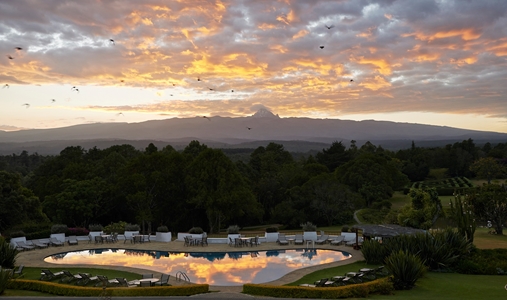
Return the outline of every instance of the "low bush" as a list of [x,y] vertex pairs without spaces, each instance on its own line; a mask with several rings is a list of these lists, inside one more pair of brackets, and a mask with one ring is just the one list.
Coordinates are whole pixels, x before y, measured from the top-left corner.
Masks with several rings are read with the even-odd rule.
[[169,230],[167,226],[161,226],[157,227],[157,232],[169,232]]
[[368,265],[369,264],[375,264],[380,265],[384,263],[384,261],[388,254],[388,253],[385,252],[389,249],[388,248],[383,246],[381,243],[375,240],[371,239],[372,240],[365,240],[362,245],[361,250],[362,253]]
[[392,274],[392,279],[393,285],[396,290],[403,290],[412,289],[415,285],[416,281],[424,275],[426,268],[420,258],[416,255],[403,250],[399,250],[398,252],[391,253],[385,260],[384,264],[386,269]]
[[111,233],[115,232],[120,234],[124,234],[125,228],[127,224],[127,223],[123,221],[119,221],[121,222],[112,223],[104,227],[103,231],[107,233]]
[[349,228],[350,230],[349,226],[345,225],[346,226],[342,226],[341,231],[342,232],[349,232]]
[[76,227],[74,228],[68,228],[68,230],[67,234],[70,236],[85,236],[89,235],[89,230],[85,229],[87,228],[80,227]]
[[239,234],[240,227],[237,225],[232,225],[227,228],[227,233],[230,234]]
[[56,224],[51,227],[51,234],[67,233],[68,229],[67,225],[63,224]]
[[16,258],[19,252],[15,249],[17,248],[12,247],[10,243],[6,242],[4,238],[0,236],[0,268],[4,268],[13,269],[15,265],[16,261]]
[[49,228],[45,229],[43,229],[39,231],[29,232],[26,233],[26,238],[27,240],[40,239],[48,238],[49,237],[51,233],[51,229]]
[[317,226],[310,222],[305,222],[307,223],[303,223],[299,225],[302,227],[303,231],[315,231],[317,230]]
[[469,256],[463,259],[459,260],[454,269],[456,272],[464,274],[485,275],[504,275],[507,271],[507,249],[498,248],[500,249],[474,249]]
[[11,276],[11,270],[4,270],[0,269],[0,295],[2,295],[7,288],[9,280],[10,280]]
[[125,231],[138,231],[140,230],[140,226],[137,224],[131,224],[129,223],[125,225]]
[[[68,285],[42,281],[17,279],[18,280],[10,280],[6,287],[10,289],[25,290],[36,291],[56,295],[78,297],[97,297],[102,295],[103,289],[95,287],[85,287],[72,285]],[[206,293],[209,291],[209,285],[205,284],[191,284],[193,285],[171,286],[167,286],[143,288],[123,288],[115,287],[106,289],[107,296],[122,296],[137,297],[160,296],[188,296],[197,294]]]
[[393,293],[394,289],[392,282],[390,282],[388,278],[384,278],[360,284],[355,284],[338,287],[314,287],[284,286],[279,286],[264,284],[247,284],[243,285],[243,293],[254,295],[271,297],[294,298],[324,298],[328,299],[347,298],[363,298],[369,295],[374,294],[389,295]]
[[200,227],[192,227],[189,231],[190,234],[200,234],[204,233],[203,229]]
[[17,230],[19,231],[14,231],[10,232],[10,237],[13,238],[24,237],[27,235],[23,232],[25,231]]

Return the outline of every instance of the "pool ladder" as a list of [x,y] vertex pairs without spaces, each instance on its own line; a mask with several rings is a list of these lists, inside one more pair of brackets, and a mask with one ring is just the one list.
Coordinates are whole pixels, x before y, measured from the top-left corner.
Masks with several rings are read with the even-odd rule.
[[178,271],[176,274],[176,280],[181,281],[183,280],[184,281],[190,282],[190,280],[186,273],[182,272],[183,271]]

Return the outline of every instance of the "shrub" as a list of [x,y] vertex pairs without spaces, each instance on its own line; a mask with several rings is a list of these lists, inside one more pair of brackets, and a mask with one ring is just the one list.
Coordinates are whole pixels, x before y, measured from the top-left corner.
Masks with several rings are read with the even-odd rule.
[[138,231],[140,230],[140,226],[137,224],[131,224],[129,223],[125,225],[125,231]]
[[203,229],[200,227],[192,227],[189,231],[190,234],[200,234],[204,233]]
[[0,236],[0,267],[2,268],[6,268],[13,269],[15,265],[16,261],[16,256],[18,255],[18,251],[13,247],[12,247],[10,243],[6,242],[4,238]]
[[278,232],[278,227],[267,227],[265,230],[265,232],[270,233]]
[[112,233],[115,232],[121,234],[123,234],[125,230],[125,225],[126,227],[127,223],[123,221],[118,221],[120,222],[112,223],[104,227],[104,231],[108,233]]
[[341,231],[342,232],[349,232],[349,226],[345,225],[346,226],[342,226]]
[[466,274],[483,275],[502,275],[507,269],[507,249],[497,248],[499,249],[474,249],[469,256],[464,259],[460,259],[455,266],[454,270],[460,273]]
[[11,277],[11,270],[1,270],[0,268],[0,295],[3,294],[6,289],[7,289],[8,283]]
[[17,230],[19,231],[14,231],[10,233],[10,237],[13,238],[21,237],[25,237],[27,235],[23,232],[25,231]]
[[237,225],[232,225],[228,227],[227,232],[229,234],[238,234],[240,229],[241,228]]
[[157,232],[169,232],[169,230],[167,226],[161,226],[157,227]]
[[317,230],[317,226],[310,222],[305,222],[307,223],[302,223],[300,226],[302,227],[303,231],[315,231]]
[[426,270],[426,268],[423,263],[419,257],[413,254],[403,250],[400,250],[391,254],[387,257],[384,264],[386,268],[392,275],[393,286],[397,290],[406,290],[410,289],[414,287],[417,280],[423,276]]
[[67,233],[68,229],[67,225],[63,224],[56,224],[51,227],[51,234]]
[[90,231],[103,231],[104,228],[103,227],[101,224],[90,224],[88,227]]
[[385,258],[387,255],[386,251],[388,247],[385,247],[379,242],[375,240],[371,239],[372,240],[365,240],[362,245],[361,250],[362,253],[368,265],[369,264],[377,264],[379,265],[384,263]]
[[89,234],[89,230],[85,229],[87,228],[80,227],[77,227],[73,228],[68,228],[68,235],[81,236],[87,236]]

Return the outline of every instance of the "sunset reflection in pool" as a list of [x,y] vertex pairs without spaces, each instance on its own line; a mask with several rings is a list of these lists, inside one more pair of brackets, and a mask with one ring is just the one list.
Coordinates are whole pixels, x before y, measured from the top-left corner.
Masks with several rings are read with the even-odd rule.
[[235,286],[247,283],[263,283],[275,280],[295,270],[311,266],[335,262],[347,259],[351,257],[350,253],[331,250],[309,249],[229,252],[172,252],[118,249],[94,249],[81,251],[66,252],[46,257],[44,261],[49,263],[70,265],[71,264],[79,264],[121,266],[144,269],[169,274],[174,276],[177,272],[181,271],[187,274],[192,282],[212,285],[227,286]]

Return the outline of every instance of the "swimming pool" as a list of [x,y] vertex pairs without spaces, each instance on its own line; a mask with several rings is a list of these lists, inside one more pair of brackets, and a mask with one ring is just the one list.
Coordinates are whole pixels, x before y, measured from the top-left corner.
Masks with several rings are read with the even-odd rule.
[[263,283],[275,280],[295,270],[311,266],[330,263],[351,258],[349,253],[340,251],[313,249],[303,249],[256,251],[226,252],[175,252],[117,249],[94,249],[90,250],[66,252],[46,257],[44,261],[50,263],[67,265],[72,264],[80,264],[120,266],[145,269],[173,275],[180,271],[186,273],[192,282],[223,286],[236,286],[248,283]]

